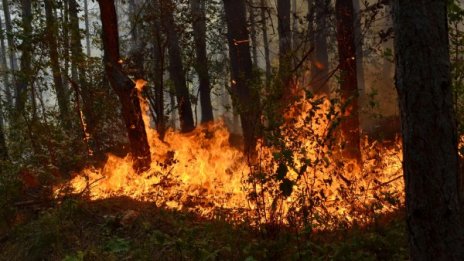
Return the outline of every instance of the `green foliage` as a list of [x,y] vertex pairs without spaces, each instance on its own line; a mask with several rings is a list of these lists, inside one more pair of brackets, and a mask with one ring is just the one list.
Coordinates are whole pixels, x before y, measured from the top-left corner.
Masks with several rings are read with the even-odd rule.
[[[379,260],[403,260],[407,258],[405,227],[403,222],[394,217],[363,228],[354,228],[350,230],[321,231],[314,233],[310,228],[296,231],[286,226],[263,226],[257,230],[245,224],[231,225],[221,221],[207,220],[189,214],[156,209],[146,203],[116,199],[99,202],[87,202],[74,199],[63,201],[62,206],[42,212],[35,221],[21,225],[14,230],[6,244],[0,245],[1,256],[0,260],[164,260]],[[120,224],[120,217],[129,206],[138,210],[139,217],[133,224],[127,225]]]
[[21,192],[21,183],[16,175],[17,171],[17,167],[9,162],[0,162],[0,223],[0,235],[4,233],[10,229],[13,222],[15,218],[17,213],[16,208],[13,204],[20,198]]

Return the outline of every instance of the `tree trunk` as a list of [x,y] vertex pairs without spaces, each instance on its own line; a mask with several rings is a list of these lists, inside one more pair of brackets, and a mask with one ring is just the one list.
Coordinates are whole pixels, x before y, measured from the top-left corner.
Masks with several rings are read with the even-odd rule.
[[[30,78],[32,74],[32,70],[31,66],[32,60],[32,21],[32,6],[30,0],[21,0],[22,22],[23,36],[23,40],[19,48],[22,54],[21,56],[20,71],[18,82],[16,84],[16,110],[18,114],[22,114],[24,112],[25,106],[27,99],[27,90],[30,83]],[[34,88],[30,88],[32,92]]]
[[256,23],[255,18],[255,11],[254,2],[253,0],[249,0],[248,7],[248,11],[250,27],[250,32],[252,52],[252,57],[253,65],[258,68],[258,62],[257,41]]
[[11,108],[13,105],[13,97],[11,91],[11,84],[9,75],[8,70],[8,65],[6,56],[7,54],[7,49],[5,43],[5,36],[3,32],[5,32],[3,29],[3,24],[1,18],[0,19],[0,29],[2,33],[0,33],[0,45],[1,51],[0,49],[1,55],[0,60],[1,66],[1,70],[3,81],[5,91],[7,108]]
[[[15,53],[14,42],[14,36],[12,26],[11,17],[9,9],[9,4],[8,0],[2,0],[3,10],[4,11],[5,23],[6,35],[8,47],[8,54],[10,66],[10,70],[13,72],[12,75],[13,84],[16,86],[17,82],[15,75],[15,73],[18,69],[16,51]],[[18,90],[14,89],[14,94],[16,100],[17,95],[16,91]]]
[[84,0],[84,14],[85,30],[86,46],[87,56],[90,57],[91,55],[90,35],[90,30],[88,12],[88,0]]
[[135,85],[122,71],[121,65],[119,63],[120,58],[119,47],[119,39],[115,6],[113,0],[99,0],[98,2],[100,7],[102,27],[102,36],[104,52],[105,69],[108,78],[112,87],[119,97],[122,107],[122,112],[126,127],[130,144],[133,161],[133,168],[138,172],[148,169],[151,161],[150,156],[150,150],[148,142],[137,92]]
[[190,94],[186,84],[186,80],[182,60],[182,53],[180,48],[178,32],[176,30],[176,25],[174,21],[174,6],[172,2],[164,3],[161,1],[161,10],[166,15],[162,15],[163,26],[167,36],[169,60],[169,72],[175,87],[177,101],[180,120],[180,127],[182,132],[190,132],[195,128],[194,123],[190,99]]
[[290,6],[290,0],[277,0],[278,21],[279,47],[279,89],[277,95],[278,98],[282,98],[287,99],[290,95],[290,89],[291,73],[292,65],[291,61],[292,49],[291,39]]
[[53,11],[55,8],[52,0],[44,0],[44,4],[46,13],[46,38],[48,45],[49,49],[50,61],[53,77],[54,85],[56,93],[59,108],[60,112],[60,119],[64,127],[68,130],[71,126],[71,119],[68,106],[69,102],[67,91],[63,83],[63,79],[60,67],[57,41],[56,41],[58,33],[57,32],[57,24],[54,15]]
[[311,84],[315,93],[329,95],[330,93],[329,86],[327,82],[329,65],[328,50],[327,39],[328,25],[327,21],[329,16],[329,11],[330,1],[326,0],[315,0],[314,6],[313,10],[314,10],[315,23],[316,23],[315,29],[313,33],[314,53],[312,57],[311,76],[312,77]]
[[461,208],[458,195],[458,155],[456,121],[453,109],[447,19],[447,1],[415,0],[405,1],[393,0],[396,68],[396,86],[399,98],[401,114],[403,145],[403,167],[406,191],[407,222],[411,260],[464,260],[464,231],[462,223]]
[[231,86],[235,109],[236,107],[240,115],[244,139],[244,150],[246,154],[253,154],[256,146],[256,139],[260,126],[260,115],[259,111],[260,105],[258,91],[249,85],[253,81],[252,62],[250,52],[249,37],[246,20],[246,8],[244,0],[223,0],[224,4],[228,33],[229,52],[231,67],[231,72],[232,82]]
[[[0,161],[4,161],[9,159],[8,150],[6,144],[5,132],[4,125],[3,112],[4,114],[2,103],[3,103],[1,94],[0,96]],[[0,169],[0,173],[2,172]]]
[[264,50],[265,65],[266,87],[269,88],[271,83],[271,66],[270,57],[269,44],[267,26],[266,12],[267,8],[266,0],[261,0],[261,10],[260,12],[262,23],[263,40]]
[[79,84],[81,90],[80,93],[82,97],[83,112],[86,122],[86,129],[90,136],[91,143],[94,151],[99,151],[101,144],[99,134],[96,129],[97,123],[97,116],[94,110],[94,101],[92,89],[89,85],[86,76],[87,69],[86,68],[86,62],[83,51],[82,42],[81,44],[82,37],[80,32],[78,12],[79,12],[79,8],[77,0],[69,0],[69,31],[71,40],[70,45],[71,55],[70,59],[71,65],[71,77],[74,82]]
[[155,98],[155,104],[154,108],[156,115],[155,123],[158,134],[161,140],[163,139],[165,134],[166,128],[166,120],[164,108],[164,90],[165,50],[165,40],[162,33],[161,16],[161,12],[158,1],[153,1],[155,17],[153,23],[154,32],[153,33],[154,38],[153,41],[154,68],[154,72]]
[[206,27],[205,0],[191,0],[190,4],[192,12],[193,22],[193,34],[195,43],[196,59],[195,68],[199,77],[199,86],[201,109],[201,122],[204,123],[213,121],[213,111],[211,101],[211,92],[210,79],[208,69],[208,64],[206,42]]
[[339,59],[340,79],[340,86],[342,103],[345,107],[344,112],[345,117],[341,123],[342,136],[344,143],[342,150],[342,155],[347,159],[355,159],[360,165],[361,161],[360,140],[358,105],[358,97],[356,61],[356,51],[354,41],[354,33],[353,29],[354,25],[353,6],[352,1],[342,0],[337,0],[335,7],[337,22],[337,38]]
[[357,73],[357,80],[358,88],[361,98],[365,92],[364,68],[363,63],[363,40],[361,23],[360,0],[353,0],[354,16],[354,23],[355,45],[356,51]]

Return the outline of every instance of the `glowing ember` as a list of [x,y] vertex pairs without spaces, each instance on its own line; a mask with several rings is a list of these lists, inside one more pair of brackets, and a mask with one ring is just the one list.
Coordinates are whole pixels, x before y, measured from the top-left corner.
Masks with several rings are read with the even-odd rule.
[[[149,170],[137,175],[131,168],[132,164],[130,156],[123,159],[110,154],[104,167],[100,169],[87,168],[67,184],[75,192],[84,192],[92,199],[100,199],[118,196],[128,196],[135,199],[153,202],[159,206],[193,211],[207,217],[221,216],[229,220],[251,220],[257,223],[264,222],[278,222],[303,224],[307,222],[320,224],[329,227],[340,223],[367,222],[372,215],[392,211],[399,207],[404,197],[401,163],[401,149],[397,142],[387,147],[380,143],[369,143],[365,138],[363,144],[363,158],[364,166],[361,170],[338,159],[337,147],[327,145],[333,129],[331,123],[337,118],[337,109],[326,99],[304,99],[295,104],[286,115],[287,122],[279,131],[279,142],[270,146],[258,145],[259,156],[257,162],[252,165],[247,163],[246,159],[240,150],[229,145],[229,133],[222,120],[199,128],[185,135],[171,130],[166,133],[164,141],[160,141],[155,131],[147,127],[153,161]],[[145,126],[149,126],[148,105],[142,100],[142,107],[145,112]],[[144,82],[136,82],[139,91],[143,88]]]

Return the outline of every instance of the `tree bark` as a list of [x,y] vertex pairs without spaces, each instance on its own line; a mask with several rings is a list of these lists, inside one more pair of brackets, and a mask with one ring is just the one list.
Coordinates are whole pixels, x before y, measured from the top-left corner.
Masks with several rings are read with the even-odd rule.
[[254,2],[253,0],[249,0],[248,7],[248,13],[250,28],[251,46],[253,66],[258,67],[258,62],[257,41],[257,34],[256,30],[255,11]]
[[[28,86],[30,83],[30,78],[32,74],[32,69],[31,65],[32,61],[32,6],[30,0],[21,0],[22,19],[21,23],[23,31],[23,40],[19,48],[21,50],[20,71],[18,82],[16,84],[16,110],[18,114],[22,114],[24,112],[25,106],[27,99],[27,94]],[[31,92],[33,95],[33,91],[31,87]]]
[[3,27],[3,23],[0,17],[0,29],[2,33],[0,33],[0,45],[1,51],[0,49],[1,55],[0,60],[1,66],[1,70],[3,81],[5,91],[6,101],[7,106],[10,108],[13,106],[13,97],[11,91],[11,83],[8,71],[8,65],[6,56],[7,54],[7,49],[5,43],[5,37]]
[[53,11],[55,8],[52,0],[44,0],[44,4],[46,13],[46,38],[48,45],[49,49],[50,61],[53,77],[54,85],[56,93],[59,108],[60,112],[60,119],[63,126],[68,130],[71,126],[71,119],[68,104],[69,104],[68,93],[63,82],[63,79],[60,67],[58,49],[58,45],[56,40],[58,35],[57,30],[57,24],[54,15]]
[[292,63],[291,60],[292,51],[291,34],[290,11],[290,0],[277,0],[278,23],[279,45],[279,84],[278,97],[286,99],[290,96],[290,87]]
[[231,72],[232,82],[231,87],[233,96],[234,106],[238,111],[240,115],[244,139],[244,150],[246,154],[253,154],[256,146],[256,139],[260,126],[260,115],[259,111],[260,105],[258,91],[251,86],[253,76],[251,54],[250,56],[249,35],[246,20],[246,8],[244,0],[223,0],[224,4],[228,33],[229,52],[231,67]]
[[269,88],[271,83],[271,66],[270,57],[269,44],[267,26],[267,20],[266,13],[267,7],[266,0],[261,0],[261,10],[260,12],[262,23],[263,40],[264,50],[265,65],[266,87]]
[[154,9],[155,16],[153,22],[153,37],[154,35],[153,43],[154,67],[154,71],[155,99],[155,104],[154,108],[156,115],[155,123],[158,134],[161,140],[163,140],[165,134],[166,128],[166,120],[164,108],[164,90],[165,50],[165,40],[163,36],[162,30],[161,19],[161,12],[160,7],[158,1],[153,1]]
[[86,48],[87,56],[90,57],[91,55],[90,35],[90,30],[88,12],[88,0],[84,0],[84,14],[85,30]]
[[148,142],[137,92],[135,85],[123,72],[120,64],[119,41],[116,12],[114,2],[114,0],[99,0],[98,2],[100,7],[102,27],[102,36],[104,52],[105,69],[108,78],[112,87],[119,97],[122,107],[122,112],[126,127],[130,144],[134,170],[138,172],[143,171],[149,168],[151,160],[150,155],[150,150]]
[[167,36],[169,63],[169,72],[175,88],[175,94],[177,99],[178,109],[180,120],[180,127],[182,132],[189,132],[195,129],[189,91],[186,84],[185,72],[184,71],[182,59],[182,53],[180,48],[178,32],[176,30],[176,25],[174,21],[174,6],[172,2],[164,3],[161,0],[161,9],[164,14],[162,17],[163,26]]
[[206,43],[206,27],[205,0],[190,0],[193,22],[193,34],[195,43],[196,59],[195,68],[199,77],[199,86],[201,109],[201,122],[204,123],[213,121],[213,110],[211,102],[211,93],[210,78],[208,68],[208,63]]
[[357,73],[356,66],[356,51],[354,41],[354,25],[353,6],[352,1],[342,0],[337,0],[335,7],[337,22],[337,38],[339,59],[340,79],[340,86],[342,103],[344,107],[344,118],[341,123],[342,136],[344,143],[342,150],[342,155],[347,159],[355,159],[360,165],[361,161],[360,140],[358,105]]
[[[0,161],[4,161],[9,159],[8,149],[6,145],[5,130],[4,125],[3,112],[4,114],[2,103],[2,98],[0,94]],[[0,169],[0,173],[2,172]]]
[[77,0],[68,0],[69,8],[69,26],[71,58],[70,60],[71,64],[71,77],[74,82],[79,84],[80,89],[80,93],[82,97],[83,112],[86,122],[86,129],[90,136],[92,147],[94,151],[99,151],[101,144],[98,131],[97,130],[97,116],[94,110],[94,101],[92,89],[89,85],[86,75],[87,73],[86,62],[81,41],[82,40],[82,36],[80,32],[78,12],[79,12],[79,8]]
[[461,208],[458,193],[458,155],[456,121],[453,109],[447,19],[447,1],[415,0],[405,1],[393,0],[396,68],[396,88],[398,93],[401,113],[403,148],[403,167],[406,191],[407,223],[411,260],[464,260],[464,233]]
[[363,65],[363,40],[361,23],[360,0],[353,0],[354,16],[354,23],[355,45],[356,51],[357,73],[357,80],[358,88],[361,98],[365,92],[364,66]]
[[[13,72],[12,75],[13,84],[16,86],[17,82],[14,71],[15,72],[16,72],[18,68],[17,62],[17,58],[14,46],[14,38],[12,26],[11,17],[9,9],[9,4],[8,0],[2,0],[3,10],[4,11],[5,23],[6,35],[8,47],[8,54],[11,72]],[[18,90],[14,89],[14,94],[16,100],[17,95],[17,91]]]
[[328,25],[327,21],[329,16],[329,11],[330,1],[326,0],[315,0],[314,7],[315,29],[313,33],[314,53],[312,57],[311,76],[311,84],[315,93],[329,95],[330,93],[329,86],[327,83],[328,71],[329,67],[328,48],[327,39]]

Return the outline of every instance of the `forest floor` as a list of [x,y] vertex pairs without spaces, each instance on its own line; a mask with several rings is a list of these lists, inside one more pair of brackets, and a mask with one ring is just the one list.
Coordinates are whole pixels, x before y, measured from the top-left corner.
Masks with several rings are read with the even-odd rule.
[[332,231],[318,232],[307,230],[299,231],[283,226],[271,225],[255,228],[245,224],[233,225],[221,220],[208,220],[190,213],[160,209],[152,204],[133,200],[128,198],[116,198],[94,201],[70,198],[58,204],[46,208],[18,210],[15,224],[0,233],[0,260],[173,260],[358,260],[407,260],[407,245],[404,220],[404,213],[396,213],[387,217],[380,217],[379,221],[366,227]]

